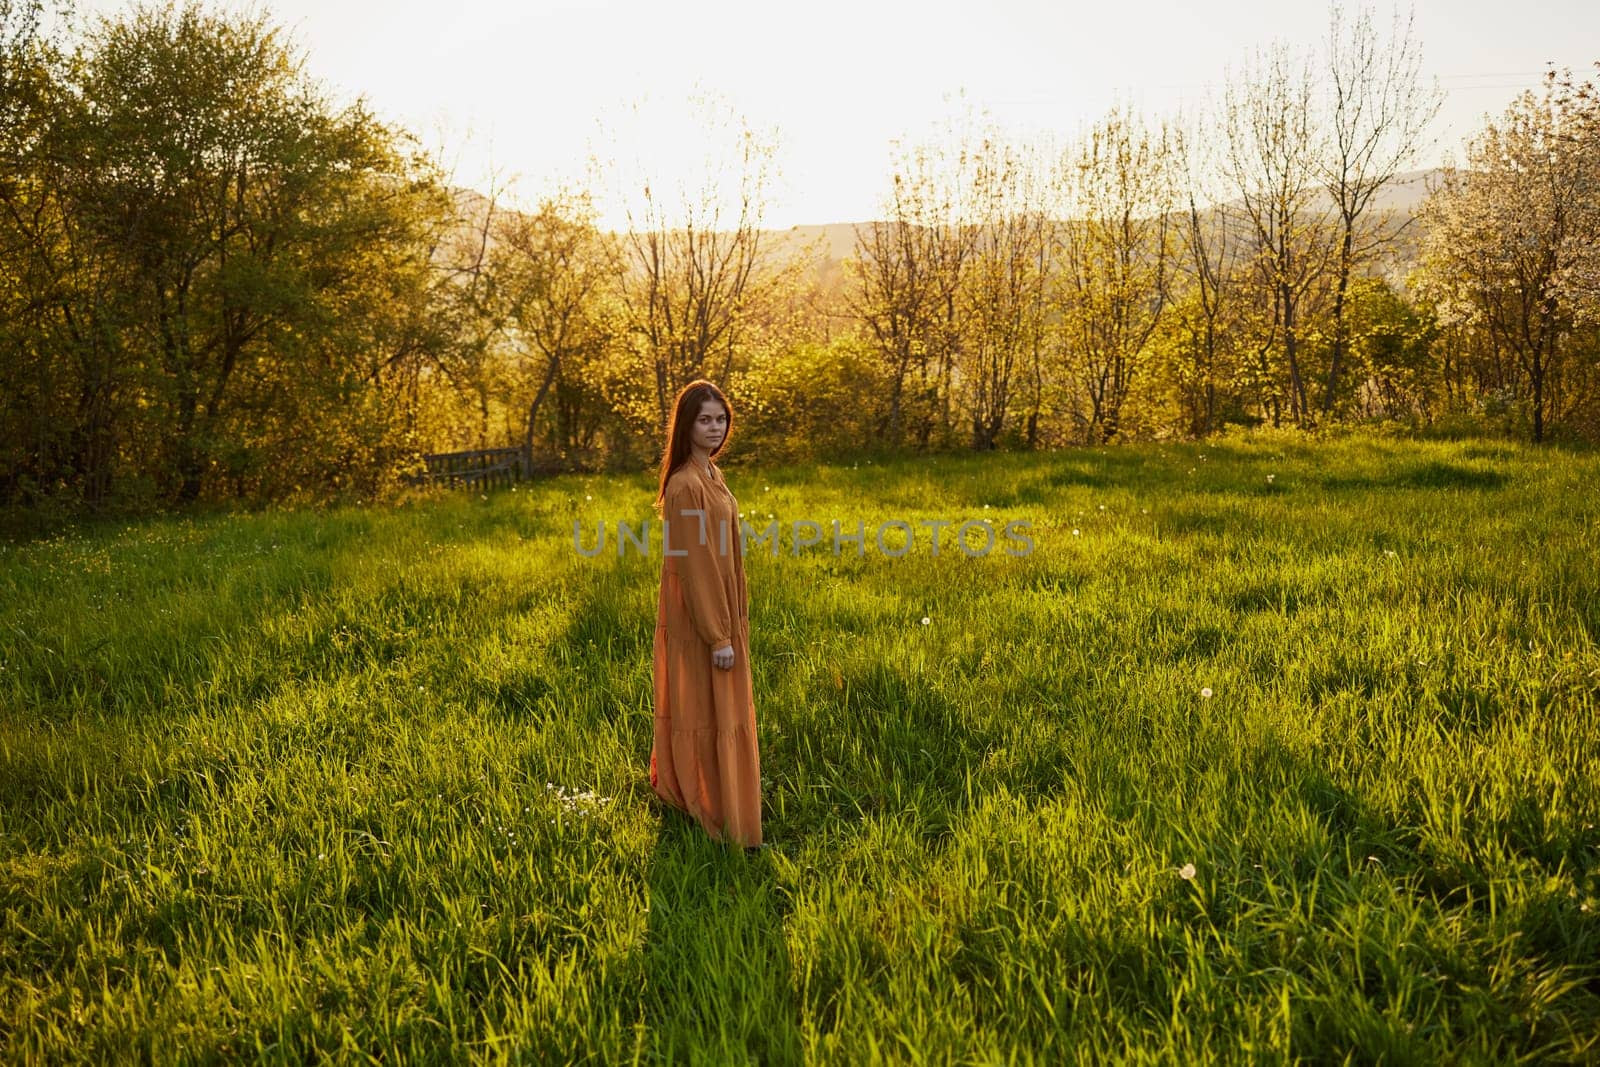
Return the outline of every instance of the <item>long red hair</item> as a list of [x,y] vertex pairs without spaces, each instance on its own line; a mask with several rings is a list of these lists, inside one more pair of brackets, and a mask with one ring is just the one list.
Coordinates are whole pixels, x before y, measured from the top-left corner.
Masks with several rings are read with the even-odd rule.
[[734,432],[735,418],[732,406],[719,388],[707,379],[694,379],[681,388],[676,397],[666,434],[666,444],[661,458],[658,491],[654,506],[658,514],[663,508],[667,483],[673,472],[692,459],[691,430],[703,404],[707,399],[718,401],[727,415],[727,425],[723,438],[711,455],[715,457],[725,452]]

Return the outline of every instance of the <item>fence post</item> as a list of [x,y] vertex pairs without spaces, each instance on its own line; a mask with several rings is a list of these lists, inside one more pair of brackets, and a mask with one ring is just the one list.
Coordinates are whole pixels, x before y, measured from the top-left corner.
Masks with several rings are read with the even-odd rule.
[[532,478],[531,448],[525,443],[520,446],[492,449],[482,449],[448,453],[425,454],[423,458],[426,469],[416,480],[425,483],[442,483],[453,488],[459,486],[491,487],[503,484],[509,486],[519,480]]

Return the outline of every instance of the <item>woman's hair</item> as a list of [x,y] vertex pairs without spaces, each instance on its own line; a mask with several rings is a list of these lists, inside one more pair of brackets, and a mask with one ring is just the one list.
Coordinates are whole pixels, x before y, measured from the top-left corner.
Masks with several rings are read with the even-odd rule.
[[692,448],[690,435],[703,403],[708,399],[716,400],[727,414],[727,426],[721,441],[711,455],[715,456],[724,452],[733,436],[735,420],[733,409],[726,397],[714,383],[702,378],[689,382],[677,394],[667,430],[667,444],[661,459],[658,493],[654,507],[659,513],[664,505],[667,482],[674,471],[690,460]]

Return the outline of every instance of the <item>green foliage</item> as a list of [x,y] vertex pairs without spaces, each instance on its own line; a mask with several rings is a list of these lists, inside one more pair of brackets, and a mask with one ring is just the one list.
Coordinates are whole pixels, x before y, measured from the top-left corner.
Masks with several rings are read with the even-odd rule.
[[741,406],[742,419],[733,448],[736,455],[765,463],[848,457],[870,450],[881,434],[887,383],[884,366],[863,342],[843,337],[828,344],[802,343],[789,350],[756,356],[750,368],[738,377],[736,391],[729,398]]
[[1198,291],[1191,286],[1177,295],[1151,336],[1148,353],[1132,389],[1127,428],[1134,438],[1202,437],[1233,424],[1248,424],[1261,421],[1248,412],[1253,394],[1242,350],[1244,339],[1236,316],[1220,316],[1208,323]]
[[[1392,220],[1365,217],[1338,258],[1338,230],[1297,200],[1250,224],[1229,195],[1200,195],[1204,166],[1177,167],[1171,128],[1117,108],[1051,171],[989,129],[964,144],[918,145],[895,164],[893,219],[858,228],[858,246],[843,262],[763,236],[753,214],[719,237],[664,225],[630,236],[601,233],[586,193],[566,189],[526,215],[445,181],[408,132],[378,122],[363,103],[337,109],[272,20],[190,2],[132,6],[70,42],[46,39],[47,0],[0,0],[0,507],[33,511],[43,525],[78,512],[395,495],[425,452],[525,444],[541,468],[637,470],[659,458],[664,403],[685,378],[715,374],[741,405],[744,459],[795,461],[912,448],[925,453],[1212,436],[1232,426],[1394,423],[1393,433],[1499,431],[1567,443],[1600,440],[1596,97],[1593,85],[1551,75],[1544,99],[1523,97],[1475,141],[1475,167],[1451,175],[1427,206],[1416,292],[1365,275],[1417,251]],[[1293,121],[1311,121],[1264,71],[1256,102]],[[743,131],[747,179],[760,179],[768,152]],[[945,209],[959,193],[987,222],[956,224]],[[1064,181],[1077,216],[1051,218]]]
[[278,31],[261,18],[214,14],[169,4],[102,21],[33,101],[39,132],[18,158],[2,228],[21,265],[5,296],[23,313],[10,322],[0,363],[7,428],[0,442],[0,500],[65,494],[101,504],[140,484],[168,503],[227,495],[264,499],[385,484],[414,448],[402,372],[444,342],[421,328],[431,234],[447,209],[434,178],[400,133],[378,123],[359,103],[336,113],[306,77]]
[[592,200],[581,195],[546,197],[531,216],[506,211],[491,225],[496,239],[488,267],[489,301],[503,338],[500,399],[518,414],[516,441],[527,444],[537,466],[592,467],[601,465],[606,437],[613,442],[628,435],[627,422],[607,387],[622,376],[612,356],[626,332],[624,317],[607,285],[617,264],[615,242],[598,229]]
[[1433,347],[1440,331],[1429,308],[1413,304],[1381,278],[1361,277],[1352,279],[1348,295],[1347,322],[1350,353],[1356,373],[1351,377],[1361,387],[1343,400],[1341,413],[1393,418],[1419,415],[1437,407],[1442,389]]

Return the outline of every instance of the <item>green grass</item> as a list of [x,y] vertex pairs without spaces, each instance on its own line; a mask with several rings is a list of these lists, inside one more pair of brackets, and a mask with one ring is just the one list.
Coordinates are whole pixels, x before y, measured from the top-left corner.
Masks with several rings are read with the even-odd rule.
[[1589,1061],[1600,1058],[1600,508],[1600,457],[1483,441],[1409,443],[1361,436],[1317,444],[1260,435],[1215,443],[728,472],[748,519],[1032,521],[1035,550],[1023,558],[930,553],[926,527],[909,555],[750,554],[752,650],[769,850],[754,858],[720,845],[650,799],[651,653],[660,555],[580,557],[571,524],[649,517],[648,477],[564,477],[513,492],[462,495],[397,507],[153,521],[0,546],[0,1061],[247,1060],[798,1062]]

